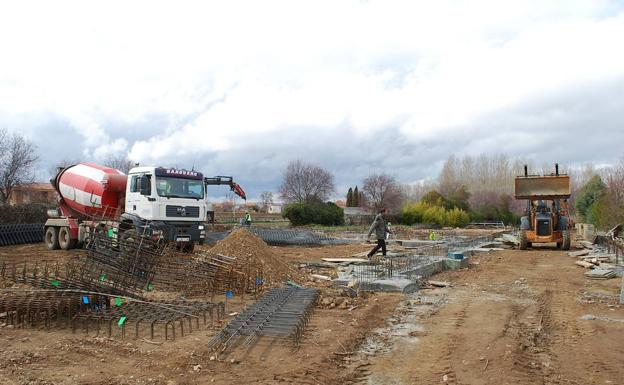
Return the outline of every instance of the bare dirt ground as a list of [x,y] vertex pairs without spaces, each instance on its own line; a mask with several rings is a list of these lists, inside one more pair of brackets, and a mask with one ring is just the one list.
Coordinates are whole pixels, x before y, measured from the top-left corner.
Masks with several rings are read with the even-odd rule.
[[[207,346],[209,340],[239,311],[253,300],[248,297],[243,303],[238,296],[226,304],[226,319],[211,325],[207,325],[173,341],[164,342],[161,331],[157,327],[155,340],[135,339],[132,331],[123,339],[115,328],[113,338],[95,336],[93,331],[88,335],[79,330],[74,334],[68,329],[16,329],[9,326],[0,327],[0,384],[39,385],[59,384],[108,385],[135,384],[203,384],[207,383],[228,384],[256,383],[275,384],[307,383],[313,384],[334,382],[348,358],[370,331],[383,326],[403,297],[398,294],[373,294],[354,299],[342,296],[338,290],[330,289],[328,282],[313,282],[322,289],[321,304],[314,314],[301,346],[295,350],[290,343],[271,343],[262,340],[250,350],[238,349],[217,356]],[[325,256],[345,256],[368,249],[369,245],[350,245],[307,248],[301,247],[271,248],[272,252],[296,266],[301,261],[318,261]],[[58,250],[52,256],[41,244],[2,248],[3,256],[12,260],[54,259],[62,260],[80,252],[67,253]]]
[[[431,279],[451,281],[452,287],[422,290],[409,296],[397,294],[371,294],[355,299],[343,297],[326,283],[315,282],[322,290],[322,306],[316,310],[302,344],[299,348],[262,341],[250,350],[238,349],[218,356],[207,348],[208,341],[232,316],[172,341],[135,339],[131,336],[108,338],[89,336],[64,329],[41,330],[0,328],[0,384],[77,384],[88,385],[155,384],[346,384],[623,384],[624,371],[624,308],[617,302],[620,280],[596,281],[588,280],[567,254],[553,249],[536,249],[528,251],[507,250],[474,257],[471,269],[441,273]],[[317,261],[324,257],[343,257],[369,249],[369,244],[320,247],[271,247],[271,251],[294,264]],[[41,245],[14,247],[21,256],[38,255],[45,259],[51,257]],[[228,314],[238,311],[246,304],[236,297],[226,305]],[[13,254],[12,248],[1,248],[0,252]],[[67,258],[63,252],[52,257]]]
[[[434,277],[454,283],[452,288],[425,290],[407,298],[399,307],[387,330],[378,333],[378,339],[390,345],[389,352],[378,354],[368,359],[367,377],[363,381],[372,384],[624,384],[624,307],[618,304],[620,278],[607,281],[592,281],[583,277],[583,269],[576,267],[566,253],[552,249],[536,249],[529,251],[508,251],[491,253],[472,260],[479,264],[468,270],[446,272]],[[392,325],[406,326],[410,326],[407,333],[400,333]]]

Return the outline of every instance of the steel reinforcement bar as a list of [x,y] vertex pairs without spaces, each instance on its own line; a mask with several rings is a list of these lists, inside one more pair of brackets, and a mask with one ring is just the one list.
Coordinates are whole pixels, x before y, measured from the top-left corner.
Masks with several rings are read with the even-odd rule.
[[7,224],[3,225],[0,225],[0,246],[5,246],[22,244],[43,242],[44,233],[43,224]]
[[187,300],[146,302],[127,297],[120,297],[102,293],[97,293],[79,290],[34,290],[6,289],[0,291],[0,320],[4,320],[5,324],[20,327],[36,327],[42,324],[46,327],[69,328],[75,333],[79,327],[88,335],[90,330],[94,330],[98,336],[103,326],[110,338],[115,334],[125,337],[127,328],[132,327],[135,332],[135,338],[139,338],[141,330],[149,328],[150,339],[154,339],[156,324],[165,328],[163,333],[165,340],[175,340],[177,331],[183,337],[186,330],[189,334],[194,328],[199,329],[201,318],[205,326],[210,316],[210,322],[221,319],[225,311],[224,302],[195,301]]
[[242,345],[249,347],[255,342],[258,337],[268,337],[290,339],[295,346],[300,343],[304,330],[308,323],[319,295],[319,289],[305,288],[286,287],[271,289],[259,300],[248,307],[234,319],[208,343],[209,347],[222,352],[237,345],[241,337],[245,337]]

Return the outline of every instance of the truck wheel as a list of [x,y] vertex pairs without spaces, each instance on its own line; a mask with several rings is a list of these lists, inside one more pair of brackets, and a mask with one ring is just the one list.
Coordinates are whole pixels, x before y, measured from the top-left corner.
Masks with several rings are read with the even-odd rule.
[[564,232],[563,230],[563,237],[562,250],[569,250],[571,245],[571,238],[569,230],[565,230]]
[[75,248],[76,240],[77,239],[72,239],[71,236],[70,229],[67,227],[61,227],[58,232],[58,242],[61,249],[65,250],[69,250],[73,248]]
[[59,240],[58,233],[59,233],[58,228],[54,227],[48,227],[45,232],[44,240],[46,245],[49,250],[56,250],[60,248],[59,244]]
[[519,249],[522,250],[526,250],[527,248],[528,243],[527,236],[525,231],[520,231],[519,238]]

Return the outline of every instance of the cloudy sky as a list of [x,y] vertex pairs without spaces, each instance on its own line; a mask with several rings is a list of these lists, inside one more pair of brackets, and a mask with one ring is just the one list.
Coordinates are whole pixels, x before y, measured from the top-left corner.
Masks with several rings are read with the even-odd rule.
[[507,153],[541,163],[584,164],[610,164],[624,155],[624,1],[338,1],[103,1],[0,1],[0,127],[24,134],[38,145],[42,179],[52,164],[66,158],[102,161],[111,156],[125,155],[146,165],[165,165],[199,169],[208,175],[233,175],[254,198],[265,190],[277,190],[285,164],[299,157],[331,170],[340,189],[359,183],[372,172],[389,172],[405,183],[435,178],[448,155]]

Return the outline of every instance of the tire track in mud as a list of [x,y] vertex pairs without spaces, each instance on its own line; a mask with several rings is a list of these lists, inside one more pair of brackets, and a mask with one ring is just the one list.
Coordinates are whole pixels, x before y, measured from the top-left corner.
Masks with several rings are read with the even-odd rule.
[[559,359],[554,352],[554,347],[570,345],[569,335],[572,330],[578,329],[574,321],[566,313],[566,309],[558,298],[562,291],[546,289],[537,296],[536,305],[527,307],[520,311],[514,311],[514,317],[511,321],[509,334],[516,340],[515,347],[512,353],[514,361],[512,371],[515,383],[524,384],[532,384],[553,385],[557,384],[574,385],[582,385],[573,379],[563,377],[561,369]]
[[447,323],[445,335],[448,337],[445,339],[445,343],[442,349],[443,354],[440,361],[443,365],[442,370],[436,373],[437,379],[446,379],[445,383],[452,385],[459,384],[454,366],[453,356],[457,349],[463,342],[463,337],[456,332],[462,327],[466,320],[466,313],[470,303],[469,301],[468,303],[464,304],[460,310],[454,313]]
[[528,384],[546,384],[547,369],[551,364],[551,358],[548,351],[548,347],[551,330],[551,315],[549,309],[553,294],[547,290],[538,296],[536,305],[527,307],[513,312],[513,316],[509,326],[508,334],[515,339],[515,346],[512,352],[513,361],[512,372],[515,383]]

